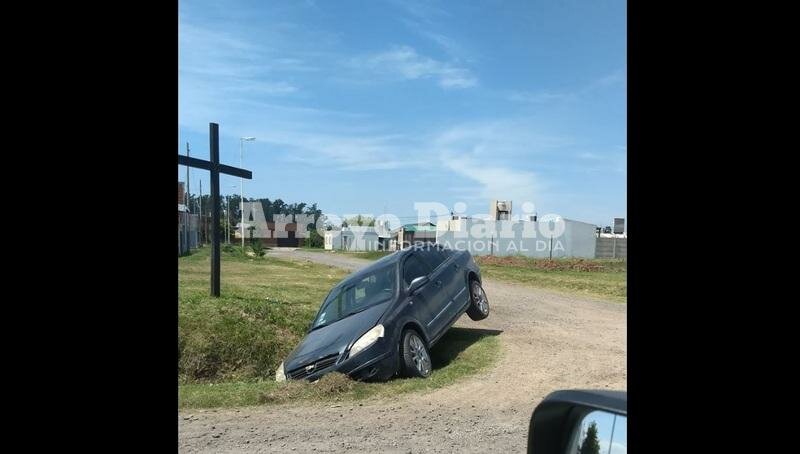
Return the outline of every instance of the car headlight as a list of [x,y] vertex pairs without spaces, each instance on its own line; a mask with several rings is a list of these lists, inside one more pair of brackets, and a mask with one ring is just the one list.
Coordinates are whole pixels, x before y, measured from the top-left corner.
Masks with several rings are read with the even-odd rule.
[[380,338],[384,336],[384,325],[378,324],[363,335],[354,343],[350,350],[349,356],[352,357],[362,351],[376,342]]
[[284,371],[284,363],[282,362],[276,371],[275,376],[275,380],[278,382],[286,381],[286,377]]

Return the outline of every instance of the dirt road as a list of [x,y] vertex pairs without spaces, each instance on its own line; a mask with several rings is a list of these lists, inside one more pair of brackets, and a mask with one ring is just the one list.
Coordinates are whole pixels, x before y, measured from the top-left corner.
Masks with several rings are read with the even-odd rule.
[[296,260],[307,260],[323,264],[342,268],[347,270],[352,271],[372,263],[372,261],[364,259],[353,257],[345,253],[329,252],[318,252],[289,248],[274,248],[268,251],[268,255],[280,258]]
[[[400,453],[505,452],[525,452],[529,419],[535,406],[550,392],[567,388],[626,389],[626,305],[579,297],[567,296],[547,291],[487,280],[483,283],[493,311],[485,321],[474,322],[464,315],[455,326],[502,330],[499,336],[504,355],[493,369],[445,388],[430,392],[403,395],[391,400],[376,399],[338,405],[305,403],[223,410],[192,410],[179,413],[179,446],[181,452],[396,452]],[[322,253],[280,251],[276,255],[316,261],[346,260],[349,270],[368,261]]]

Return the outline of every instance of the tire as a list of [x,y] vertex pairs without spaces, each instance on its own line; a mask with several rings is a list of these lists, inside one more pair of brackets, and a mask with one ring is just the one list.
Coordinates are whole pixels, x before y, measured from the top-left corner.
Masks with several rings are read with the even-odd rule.
[[432,371],[432,362],[428,348],[422,337],[413,329],[404,331],[401,342],[401,358],[403,375],[410,377],[416,377],[425,378],[429,377]]
[[467,311],[467,315],[474,321],[482,320],[488,317],[490,311],[488,299],[479,281],[473,278],[470,282],[470,306]]

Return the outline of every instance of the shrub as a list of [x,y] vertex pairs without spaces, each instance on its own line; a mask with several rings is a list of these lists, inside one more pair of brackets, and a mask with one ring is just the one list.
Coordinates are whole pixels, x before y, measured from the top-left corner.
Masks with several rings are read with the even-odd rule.
[[324,248],[324,240],[323,236],[318,233],[316,229],[312,229],[309,233],[309,236],[305,238],[305,242],[304,243],[305,247],[314,248]]
[[264,247],[263,244],[260,239],[254,239],[252,243],[251,247],[253,251],[257,257],[261,257],[265,255],[266,252]]

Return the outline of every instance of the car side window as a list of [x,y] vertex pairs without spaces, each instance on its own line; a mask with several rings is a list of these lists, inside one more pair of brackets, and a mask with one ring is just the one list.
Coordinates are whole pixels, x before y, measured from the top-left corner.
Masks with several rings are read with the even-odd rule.
[[442,263],[446,260],[446,256],[442,252],[442,251],[435,247],[430,248],[425,250],[422,253],[424,260],[430,265],[432,269],[435,269]]
[[419,257],[415,254],[407,258],[403,266],[403,274],[406,285],[409,285],[416,277],[429,275],[431,271],[429,266],[418,258]]

